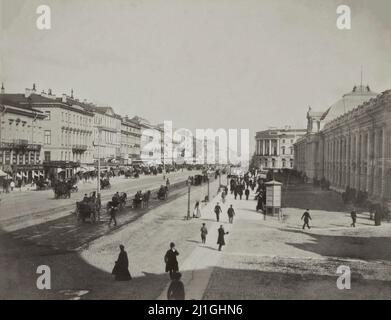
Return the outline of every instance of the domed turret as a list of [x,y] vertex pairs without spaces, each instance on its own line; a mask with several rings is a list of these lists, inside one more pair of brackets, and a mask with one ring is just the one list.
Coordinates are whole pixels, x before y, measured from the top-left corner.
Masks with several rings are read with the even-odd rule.
[[329,122],[346,113],[350,111],[356,107],[368,101],[372,98],[376,97],[378,94],[372,91],[368,85],[367,86],[359,85],[355,85],[352,91],[343,95],[342,99],[339,100],[335,103],[325,112],[324,117],[324,123]]

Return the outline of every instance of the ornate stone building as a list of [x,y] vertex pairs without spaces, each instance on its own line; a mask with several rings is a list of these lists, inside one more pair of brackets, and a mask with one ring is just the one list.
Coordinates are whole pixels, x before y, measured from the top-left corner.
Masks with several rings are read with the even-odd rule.
[[294,143],[306,133],[306,129],[292,129],[288,127],[283,129],[271,129],[259,132],[256,133],[256,149],[255,154],[259,161],[260,167],[262,169],[292,169],[294,166]]
[[314,113],[311,109],[307,114],[308,126],[306,135],[295,144],[295,151],[297,159],[295,167],[298,171],[305,173],[309,180],[319,180],[323,178],[330,182],[331,188],[343,192],[347,187],[366,192],[374,200],[391,201],[391,90],[386,91],[379,95],[372,92],[369,87],[358,86],[354,88],[352,92],[346,95],[322,114]]

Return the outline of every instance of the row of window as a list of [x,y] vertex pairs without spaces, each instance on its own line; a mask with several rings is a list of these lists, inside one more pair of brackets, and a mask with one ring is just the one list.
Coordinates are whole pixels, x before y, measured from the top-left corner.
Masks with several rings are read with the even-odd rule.
[[[72,123],[73,124],[81,126],[91,126],[92,122],[91,117],[74,114],[72,116],[71,112],[62,112],[61,118],[62,122],[66,122],[70,124]],[[50,111],[45,111],[45,114],[49,113],[49,118],[46,118],[46,120],[50,120]]]
[[96,116],[95,115],[94,120],[95,125],[103,126],[111,128],[119,129],[120,131],[121,125],[121,120],[106,116]]
[[15,165],[20,164],[18,165],[31,164],[35,164],[39,163],[40,159],[40,153],[38,152],[33,151],[22,153],[18,153],[14,151],[6,150],[5,151],[1,150],[0,151],[0,165]]
[[[292,168],[293,168],[293,159],[288,160],[284,159],[283,158],[281,162],[282,168],[287,168],[288,163],[289,161],[289,167]],[[272,168],[276,168],[277,162],[275,159],[272,159],[271,162],[271,166]],[[270,163],[266,158],[264,161],[264,167],[268,168]],[[262,160],[261,163],[262,165]]]

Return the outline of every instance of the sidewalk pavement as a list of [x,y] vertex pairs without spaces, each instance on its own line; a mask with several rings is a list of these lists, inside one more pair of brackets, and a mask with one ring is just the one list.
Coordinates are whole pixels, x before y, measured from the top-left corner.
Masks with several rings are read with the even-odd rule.
[[[179,267],[185,288],[186,300],[217,299],[233,299],[249,297],[253,299],[278,297],[274,289],[264,285],[266,290],[260,293],[261,287],[254,284],[260,281],[255,273],[251,275],[252,271],[271,273],[271,277],[277,277],[277,286],[286,290],[280,297],[293,298],[296,293],[290,289],[290,278],[300,277],[330,277],[325,282],[324,296],[331,297],[335,292],[336,271],[339,265],[344,264],[350,265],[364,282],[359,283],[361,288],[366,285],[366,281],[391,281],[391,256],[376,242],[372,242],[370,237],[390,237],[390,225],[386,224],[376,229],[366,215],[359,215],[356,228],[350,227],[350,214],[342,212],[328,212],[320,210],[311,211],[311,229],[303,231],[301,216],[306,208],[283,208],[284,219],[280,220],[277,216],[265,216],[260,212],[256,212],[255,194],[251,193],[249,200],[236,200],[230,193],[222,206],[220,195],[216,196],[208,205],[203,208],[200,223],[205,222],[208,229],[208,237],[205,245],[201,244],[200,238],[194,240],[197,244],[193,251]],[[217,230],[222,223],[227,234],[226,245],[220,253],[217,249]],[[236,213],[233,224],[228,224],[227,209],[231,203]],[[220,217],[221,222],[217,223],[213,208],[219,201],[223,211]],[[315,286],[317,281],[313,283],[303,281],[304,295],[310,294],[307,287]],[[168,284],[157,299],[166,300]],[[362,289],[350,293],[351,297],[358,297],[362,295]],[[280,273],[286,276],[288,280],[281,284]],[[370,282],[370,293],[379,288]],[[378,270],[375,275],[372,270]],[[383,292],[379,295],[389,294]]]
[[[218,266],[221,257],[224,253],[224,249],[229,243],[229,238],[235,224],[229,224],[227,212],[230,203],[228,200],[224,205],[221,200],[221,193],[219,193],[205,206],[201,210],[201,218],[198,219],[200,227],[205,222],[208,232],[205,244],[202,244],[200,234],[198,239],[192,239],[193,242],[197,244],[190,256],[179,266],[179,270],[182,274],[182,280],[185,288],[186,300],[201,300],[208,285],[215,266]],[[222,251],[218,251],[217,239],[218,237],[218,229],[222,224],[226,232],[230,232],[225,237],[226,246],[223,246]],[[222,209],[220,216],[219,222],[216,221],[216,216],[214,212],[214,208],[218,201]],[[169,283],[159,296],[157,300],[166,300]]]

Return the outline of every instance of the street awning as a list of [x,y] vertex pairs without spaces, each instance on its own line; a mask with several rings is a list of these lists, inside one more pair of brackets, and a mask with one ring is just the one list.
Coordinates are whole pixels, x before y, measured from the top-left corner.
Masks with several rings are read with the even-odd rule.
[[7,175],[5,172],[0,169],[0,177],[6,177]]

